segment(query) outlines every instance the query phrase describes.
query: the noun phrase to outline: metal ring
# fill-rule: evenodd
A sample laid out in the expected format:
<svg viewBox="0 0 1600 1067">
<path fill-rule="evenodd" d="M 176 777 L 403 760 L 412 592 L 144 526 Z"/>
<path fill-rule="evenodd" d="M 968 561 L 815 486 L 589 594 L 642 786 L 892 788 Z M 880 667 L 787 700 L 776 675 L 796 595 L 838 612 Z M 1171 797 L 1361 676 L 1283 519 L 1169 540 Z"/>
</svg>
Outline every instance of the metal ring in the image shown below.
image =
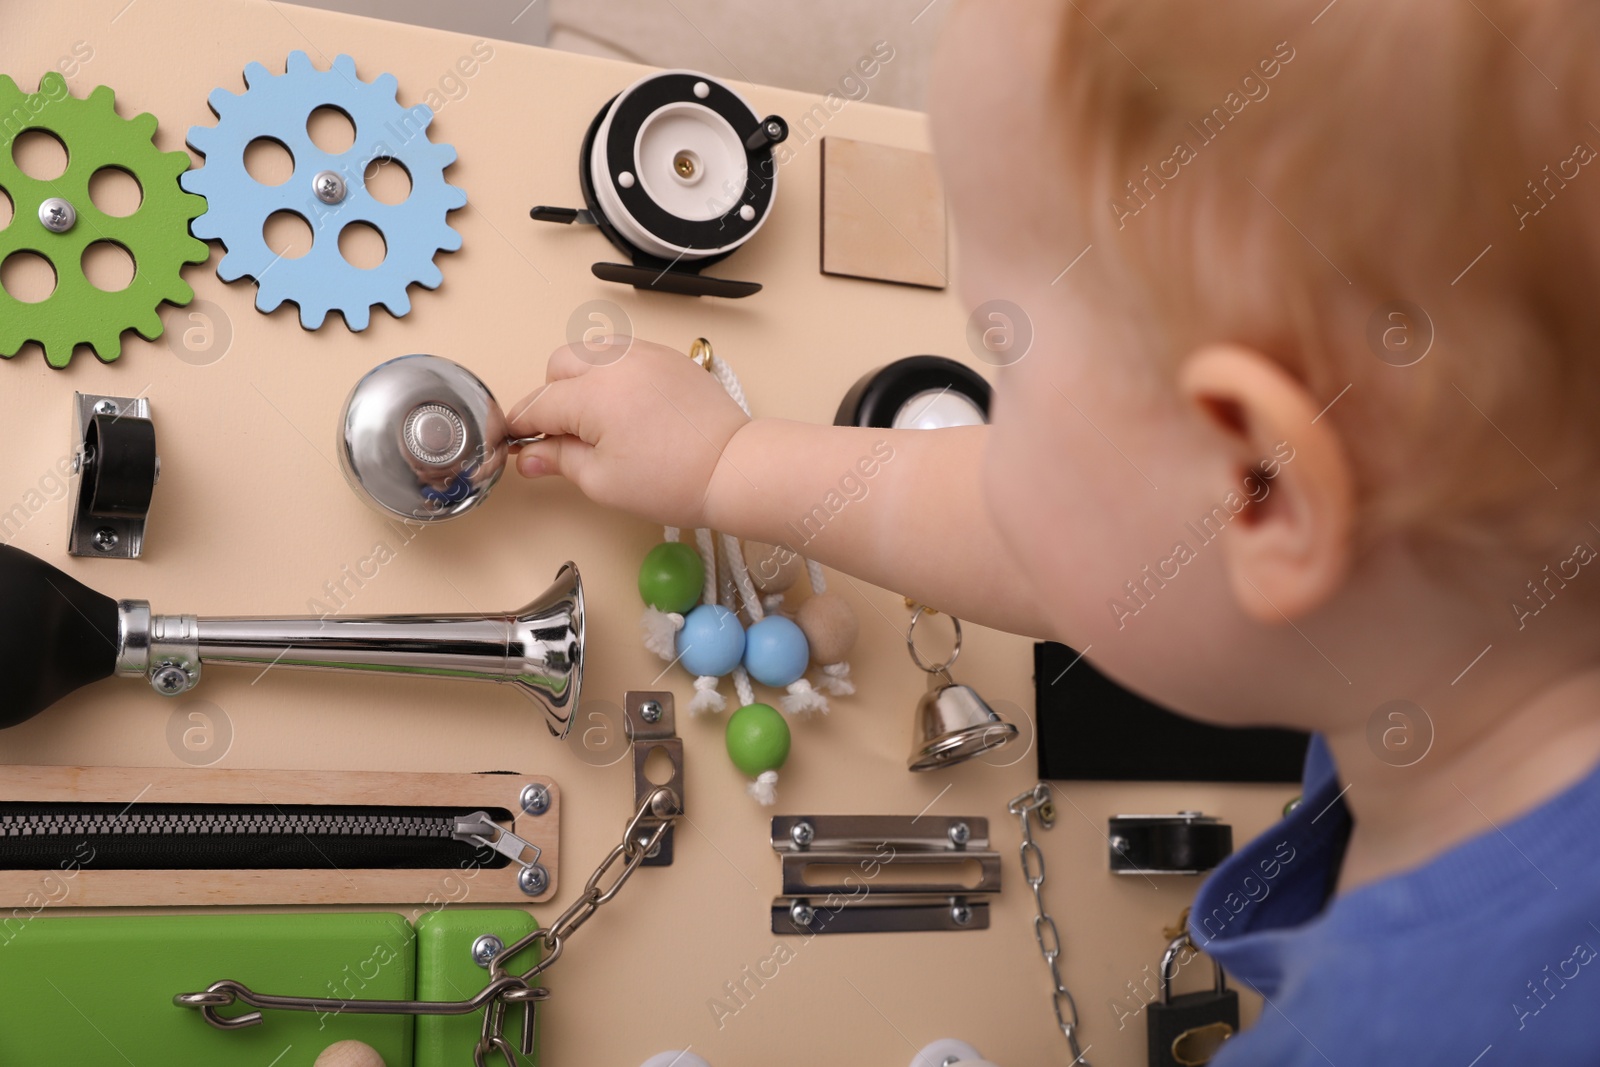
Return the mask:
<svg viewBox="0 0 1600 1067">
<path fill-rule="evenodd" d="M 907 646 L 914 663 L 925 672 L 935 674 L 947 671 L 956 661 L 962 649 L 962 629 L 960 620 L 950 615 L 955 634 L 955 642 L 949 657 L 941 663 L 932 666 L 923 660 L 914 643 L 914 632 L 917 624 L 924 613 L 932 610 L 923 605 L 918 605 L 912 616 L 906 635 Z"/>
<path fill-rule="evenodd" d="M 713 356 L 711 343 L 705 337 L 698 337 L 689 346 L 688 357 L 704 370 L 710 371 Z"/>
</svg>

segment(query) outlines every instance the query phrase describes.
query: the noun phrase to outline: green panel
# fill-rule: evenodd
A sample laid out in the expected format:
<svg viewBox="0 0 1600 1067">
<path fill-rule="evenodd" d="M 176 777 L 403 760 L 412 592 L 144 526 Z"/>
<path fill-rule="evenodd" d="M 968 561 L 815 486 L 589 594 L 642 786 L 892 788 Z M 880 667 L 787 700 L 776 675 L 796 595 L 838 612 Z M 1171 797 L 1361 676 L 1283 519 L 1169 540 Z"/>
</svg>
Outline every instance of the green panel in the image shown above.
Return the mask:
<svg viewBox="0 0 1600 1067">
<path fill-rule="evenodd" d="M 435 911 L 417 919 L 417 998 L 428 1000 L 466 1000 L 477 994 L 488 982 L 488 972 L 472 959 L 472 944 L 480 935 L 493 934 L 508 946 L 539 927 L 530 914 L 515 910 L 471 910 L 458 908 Z M 471 1053 L 481 1034 L 482 1012 L 464 1016 L 417 1017 L 415 1067 L 458 1067 L 472 1062 Z M 522 1008 L 509 1007 L 505 1035 L 516 1049 L 522 1032 Z M 530 968 L 540 959 L 537 944 L 510 961 L 510 969 L 517 974 Z M 537 1065 L 537 1048 L 532 1058 L 517 1057 L 520 1064 Z M 492 1058 L 490 1063 L 503 1064 L 502 1058 Z"/>
<path fill-rule="evenodd" d="M 380 913 L 347 914 L 12 918 L 0 926 L 0 1065 L 131 1064 L 140 1067 L 214 1067 L 225 1064 L 283 1067 L 311 1067 L 322 1050 L 338 1040 L 356 1039 L 374 1046 L 389 1067 L 407 1067 L 413 1038 L 411 1018 L 268 1011 L 260 1025 L 226 1032 L 208 1025 L 197 1010 L 173 1005 L 174 994 L 200 991 L 219 979 L 235 979 L 260 993 L 369 999 L 409 999 L 415 983 L 414 933 L 401 915 Z M 221 1010 L 225 1016 L 242 1013 L 237 1005 Z"/>
</svg>

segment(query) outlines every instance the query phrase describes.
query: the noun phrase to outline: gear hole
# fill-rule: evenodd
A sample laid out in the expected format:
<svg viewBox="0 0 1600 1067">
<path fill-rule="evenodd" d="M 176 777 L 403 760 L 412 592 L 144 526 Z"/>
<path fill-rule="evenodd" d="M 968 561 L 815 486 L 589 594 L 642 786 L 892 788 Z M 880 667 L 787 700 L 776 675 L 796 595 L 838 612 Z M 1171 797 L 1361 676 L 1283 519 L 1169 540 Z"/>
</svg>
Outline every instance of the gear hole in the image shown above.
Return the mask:
<svg viewBox="0 0 1600 1067">
<path fill-rule="evenodd" d="M 308 220 L 296 212 L 288 210 L 280 210 L 268 216 L 263 227 L 263 237 L 268 247 L 274 254 L 284 258 L 298 259 L 310 252 L 314 241 L 314 233 Z"/>
<path fill-rule="evenodd" d="M 107 239 L 91 242 L 84 250 L 81 262 L 84 275 L 95 288 L 108 293 L 120 292 L 128 288 L 136 275 L 136 263 L 130 251 L 119 243 Z"/>
<path fill-rule="evenodd" d="M 307 120 L 307 132 L 316 147 L 327 154 L 337 156 L 349 150 L 354 143 L 356 134 L 354 122 L 346 111 L 333 105 L 324 105 L 313 110 Z"/>
<path fill-rule="evenodd" d="M 14 216 L 14 205 L 9 194 L 4 188 L 0 188 L 0 231 L 4 230 L 10 223 Z"/>
<path fill-rule="evenodd" d="M 344 227 L 339 236 L 339 250 L 344 259 L 358 269 L 370 270 L 382 265 L 387 254 L 386 242 L 380 231 L 366 222 L 353 221 Z"/>
<path fill-rule="evenodd" d="M 55 290 L 57 283 L 56 271 L 50 261 L 35 253 L 19 250 L 9 256 L 0 265 L 0 288 L 14 299 L 23 303 L 34 304 L 46 300 Z"/>
<path fill-rule="evenodd" d="M 69 159 L 67 150 L 61 139 L 51 131 L 39 129 L 30 129 L 17 136 L 11 146 L 13 159 L 17 167 L 27 176 L 39 181 L 53 181 L 61 177 L 66 171 Z"/>
<path fill-rule="evenodd" d="M 409 172 L 401 161 L 388 157 L 379 157 L 369 162 L 364 172 L 363 181 L 366 191 L 378 201 L 388 205 L 398 205 L 405 202 L 411 194 L 413 185 Z"/>
<path fill-rule="evenodd" d="M 259 137 L 249 142 L 244 151 L 244 162 L 247 173 L 258 183 L 268 186 L 279 186 L 288 181 L 295 171 L 295 162 L 292 154 L 285 144 L 273 138 Z"/>
<path fill-rule="evenodd" d="M 96 171 L 89 181 L 89 197 L 95 208 L 105 215 L 118 218 L 132 215 L 142 205 L 142 189 L 136 177 L 124 168 L 112 165 L 103 167 Z"/>
</svg>

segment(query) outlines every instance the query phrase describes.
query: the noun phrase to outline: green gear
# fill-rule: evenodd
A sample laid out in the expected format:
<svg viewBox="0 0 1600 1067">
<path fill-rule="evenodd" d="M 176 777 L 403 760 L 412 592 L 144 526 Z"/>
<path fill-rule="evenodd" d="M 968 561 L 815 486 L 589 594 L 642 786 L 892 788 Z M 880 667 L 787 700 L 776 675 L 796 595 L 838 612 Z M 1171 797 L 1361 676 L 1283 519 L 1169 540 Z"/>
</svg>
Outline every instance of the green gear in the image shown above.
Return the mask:
<svg viewBox="0 0 1600 1067">
<path fill-rule="evenodd" d="M 0 264 L 15 252 L 34 252 L 53 267 L 57 285 L 49 297 L 37 303 L 23 303 L 0 289 L 0 357 L 14 357 L 28 340 L 41 343 L 50 367 L 66 368 L 77 344 L 91 345 L 100 361 L 111 362 L 121 354 L 121 332 L 132 328 L 149 341 L 161 337 L 163 326 L 157 310 L 164 301 L 183 307 L 195 298 L 192 288 L 180 277 L 183 266 L 207 261 L 209 248 L 189 233 L 188 224 L 207 209 L 204 198 L 182 191 L 177 179 L 191 164 L 187 152 L 160 152 L 152 142 L 158 120 L 148 112 L 126 120 L 116 114 L 113 90 L 100 85 L 85 100 L 72 97 L 62 75 L 51 71 L 41 79 L 37 93 L 25 95 L 8 75 L 0 75 L 0 195 L 8 196 L 14 208 L 12 220 L 0 230 Z M 67 148 L 68 164 L 65 173 L 50 182 L 30 178 L 17 167 L 11 149 L 14 138 L 31 129 L 53 134 Z M 134 279 L 125 290 L 111 294 L 97 288 L 86 278 L 81 261 L 88 245 L 104 240 L 123 247 L 135 261 Z M 89 198 L 91 176 L 106 167 L 124 170 L 137 181 L 143 194 L 139 208 L 122 219 L 102 213 Z M 41 204 L 52 197 L 64 198 L 77 212 L 77 222 L 65 234 L 49 231 L 38 218 Z"/>
</svg>

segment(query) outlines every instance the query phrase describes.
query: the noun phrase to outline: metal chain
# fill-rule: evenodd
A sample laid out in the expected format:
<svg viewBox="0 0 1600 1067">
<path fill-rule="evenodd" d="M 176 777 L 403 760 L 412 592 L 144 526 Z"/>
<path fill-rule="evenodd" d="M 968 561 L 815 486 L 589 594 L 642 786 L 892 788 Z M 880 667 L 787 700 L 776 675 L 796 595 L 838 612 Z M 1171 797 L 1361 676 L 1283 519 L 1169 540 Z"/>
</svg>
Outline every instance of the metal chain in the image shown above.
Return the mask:
<svg viewBox="0 0 1600 1067">
<path fill-rule="evenodd" d="M 622 842 L 610 851 L 587 881 L 583 894 L 553 922 L 498 952 L 491 961 L 489 983 L 474 997 L 458 1001 L 389 1001 L 279 996 L 258 993 L 233 980 L 216 981 L 203 992 L 178 994 L 173 1003 L 199 1010 L 210 1026 L 225 1030 L 242 1029 L 262 1022 L 261 1010 L 230 1017 L 219 1015 L 216 1009 L 240 1002 L 257 1009 L 320 1012 L 324 1014 L 459 1015 L 484 1010 L 484 1025 L 472 1055 L 475 1067 L 485 1067 L 488 1055 L 498 1052 L 510 1067 L 518 1067 L 516 1051 L 503 1034 L 508 1007 L 521 1007 L 524 1022 L 520 1052 L 532 1054 L 536 1004 L 548 998 L 550 990 L 530 984 L 560 957 L 566 940 L 602 906 L 610 901 L 682 813 L 681 799 L 670 788 L 658 787 L 646 796 L 624 830 Z M 520 975 L 506 973 L 505 963 L 538 942 L 544 947 L 539 962 Z M 601 888 L 601 881 L 620 860 L 624 864 L 608 888 Z"/>
<path fill-rule="evenodd" d="M 1042 829 L 1050 829 L 1055 823 L 1055 809 L 1046 783 L 1040 782 L 1030 790 L 1020 794 L 1009 802 L 1007 811 L 1019 817 L 1021 832 L 1020 859 L 1024 878 L 1032 891 L 1036 906 L 1036 915 L 1033 921 L 1033 933 L 1048 968 L 1053 986 L 1052 1004 L 1059 1027 L 1068 1043 L 1073 1067 L 1090 1067 L 1077 1036 L 1079 1021 L 1075 1000 L 1063 981 L 1060 973 L 1061 939 L 1056 923 L 1044 906 L 1042 891 L 1045 881 L 1044 856 L 1033 838 L 1030 817 L 1036 815 Z"/>
</svg>

